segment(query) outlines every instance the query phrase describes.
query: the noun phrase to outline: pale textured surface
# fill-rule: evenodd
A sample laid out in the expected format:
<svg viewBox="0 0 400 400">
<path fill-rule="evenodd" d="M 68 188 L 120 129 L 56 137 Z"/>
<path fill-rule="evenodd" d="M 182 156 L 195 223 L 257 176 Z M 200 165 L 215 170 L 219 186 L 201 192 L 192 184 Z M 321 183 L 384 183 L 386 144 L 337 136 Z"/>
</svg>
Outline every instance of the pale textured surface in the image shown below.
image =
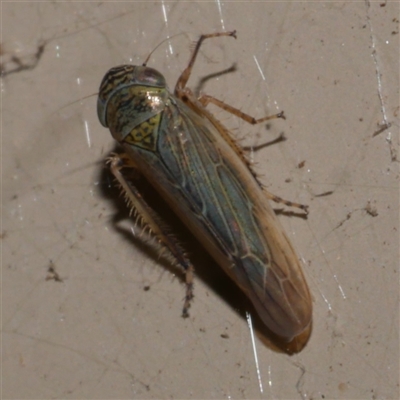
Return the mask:
<svg viewBox="0 0 400 400">
<path fill-rule="evenodd" d="M 36 68 L 6 75 L 2 84 L 2 120 L 3 206 L 2 273 L 3 399 L 64 398 L 78 399 L 149 398 L 399 398 L 398 297 L 398 162 L 390 159 L 398 146 L 399 112 L 399 63 L 398 4 L 361 2 L 333 3 L 189 3 L 2 3 L 2 61 L 7 72 L 15 66 L 9 63 L 13 54 L 26 62 L 44 40 L 47 44 Z M 259 388 L 249 331 L 245 320 L 236 312 L 221 286 L 230 285 L 221 276 L 196 278 L 195 300 L 189 321 L 179 318 L 185 288 L 159 262 L 114 229 L 110 222 L 116 211 L 113 194 L 98 190 L 104 177 L 102 162 L 114 145 L 109 132 L 99 125 L 95 110 L 96 96 L 82 99 L 96 92 L 103 76 L 110 67 L 123 63 L 142 63 L 150 51 L 169 35 L 184 33 L 158 47 L 148 64 L 164 73 L 171 88 L 189 58 L 190 40 L 195 40 L 200 33 L 236 29 L 239 39 L 221 38 L 205 43 L 191 81 L 194 87 L 200 78 L 237 64 L 237 72 L 207 81 L 203 90 L 257 117 L 283 109 L 289 119 L 273 122 L 268 132 L 264 126 L 252 128 L 219 110 L 215 114 L 246 139 L 247 145 L 259 145 L 283 132 L 289 140 L 254 153 L 256 168 L 271 191 L 281 196 L 310 205 L 309 220 L 279 216 L 305 264 L 305 270 L 314 299 L 314 330 L 306 349 L 292 357 L 276 353 L 256 340 L 263 394 Z M 64 282 L 45 280 L 50 259 Z M 392 127 L 373 137 L 378 123 L 390 122 Z M 378 210 L 375 218 L 365 211 L 368 201 Z M 332 196 L 314 196 L 332 190 Z M 305 159 L 305 167 L 296 168 Z"/>
</svg>

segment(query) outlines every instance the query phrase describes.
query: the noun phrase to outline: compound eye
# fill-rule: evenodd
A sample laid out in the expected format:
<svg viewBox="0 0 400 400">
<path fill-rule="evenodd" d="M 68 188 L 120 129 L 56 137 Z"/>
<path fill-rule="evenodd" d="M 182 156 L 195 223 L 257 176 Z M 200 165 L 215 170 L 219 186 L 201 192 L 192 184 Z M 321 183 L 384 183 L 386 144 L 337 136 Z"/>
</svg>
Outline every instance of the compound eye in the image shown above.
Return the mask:
<svg viewBox="0 0 400 400">
<path fill-rule="evenodd" d="M 136 76 L 137 83 L 145 85 L 147 85 L 155 87 L 166 87 L 166 82 L 164 77 L 161 73 L 154 69 L 149 67 L 139 66 L 137 66 L 135 71 L 137 75 Z"/>
</svg>

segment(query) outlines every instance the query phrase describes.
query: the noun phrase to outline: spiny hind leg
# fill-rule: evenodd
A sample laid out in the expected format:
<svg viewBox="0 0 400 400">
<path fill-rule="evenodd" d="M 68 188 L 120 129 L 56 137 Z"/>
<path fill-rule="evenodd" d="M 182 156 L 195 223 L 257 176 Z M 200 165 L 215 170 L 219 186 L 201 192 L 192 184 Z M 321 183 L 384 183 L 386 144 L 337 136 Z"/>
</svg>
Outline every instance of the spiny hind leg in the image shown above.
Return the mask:
<svg viewBox="0 0 400 400">
<path fill-rule="evenodd" d="M 191 303 L 192 300 L 194 296 L 193 291 L 194 269 L 193 265 L 191 264 L 190 263 L 185 271 L 186 291 L 182 313 L 182 317 L 185 318 L 189 317 L 189 313 L 188 311 L 190 307 Z"/>
<path fill-rule="evenodd" d="M 186 253 L 167 225 L 149 205 L 145 200 L 137 188 L 132 181 L 125 178 L 121 171 L 124 168 L 136 168 L 135 162 L 125 154 L 119 155 L 114 153 L 107 160 L 112 173 L 116 179 L 122 190 L 129 206 L 137 215 L 139 220 L 143 227 L 144 231 L 147 231 L 156 238 L 158 242 L 163 248 L 168 250 L 178 265 L 183 268 L 185 274 L 186 292 L 182 314 L 185 318 L 189 316 L 188 312 L 193 297 L 193 284 L 194 268 Z"/>
</svg>

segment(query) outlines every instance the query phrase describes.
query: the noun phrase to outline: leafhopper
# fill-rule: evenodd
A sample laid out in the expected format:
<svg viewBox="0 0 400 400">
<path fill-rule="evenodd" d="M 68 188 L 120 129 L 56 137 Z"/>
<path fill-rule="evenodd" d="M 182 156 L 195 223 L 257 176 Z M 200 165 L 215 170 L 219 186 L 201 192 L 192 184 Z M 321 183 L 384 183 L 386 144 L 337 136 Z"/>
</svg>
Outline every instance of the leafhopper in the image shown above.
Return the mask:
<svg viewBox="0 0 400 400">
<path fill-rule="evenodd" d="M 131 206 L 137 213 L 143 224 L 173 256 L 186 273 L 186 295 L 182 315 L 187 316 L 193 293 L 193 267 L 181 246 L 155 212 L 145 201 L 132 180 L 125 177 L 122 168 L 133 168 L 146 178 L 223 269 L 250 299 L 264 324 L 275 334 L 289 341 L 310 327 L 312 316 L 312 305 L 310 293 L 295 251 L 268 201 L 268 194 L 252 171 L 243 151 L 224 126 L 206 108 L 207 104 L 212 103 L 253 124 L 259 123 L 277 117 L 283 117 L 283 113 L 273 116 L 256 119 L 208 95 L 195 96 L 186 85 L 200 48 L 205 39 L 223 36 L 236 37 L 235 31 L 202 35 L 195 46 L 188 65 L 179 78 L 172 94 L 168 88 L 164 77 L 160 72 L 146 66 L 124 65 L 109 69 L 100 86 L 97 109 L 99 120 L 104 127 L 108 127 L 114 139 L 120 143 L 124 151 L 122 156 L 113 155 L 110 159 L 111 170 L 122 188 Z"/>
</svg>

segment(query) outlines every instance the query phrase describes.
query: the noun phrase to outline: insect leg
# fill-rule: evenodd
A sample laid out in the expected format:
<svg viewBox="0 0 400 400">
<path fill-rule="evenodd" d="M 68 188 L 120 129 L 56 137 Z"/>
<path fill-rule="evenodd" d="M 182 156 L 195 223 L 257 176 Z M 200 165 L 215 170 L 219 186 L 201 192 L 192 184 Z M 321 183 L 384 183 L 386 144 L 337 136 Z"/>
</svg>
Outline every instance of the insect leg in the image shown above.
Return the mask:
<svg viewBox="0 0 400 400">
<path fill-rule="evenodd" d="M 269 200 L 273 201 L 276 203 L 280 203 L 284 204 L 289 207 L 293 207 L 298 208 L 302 210 L 307 214 L 308 214 L 308 205 L 305 205 L 287 200 L 284 199 L 271 193 L 262 185 L 261 186 L 263 191 Z"/>
<path fill-rule="evenodd" d="M 277 203 L 282 203 L 290 207 L 299 208 L 307 213 L 308 206 L 286 200 L 267 191 L 263 184 L 259 180 L 256 173 L 254 172 L 241 147 L 235 140 L 227 129 L 207 110 L 200 111 L 216 126 L 221 135 L 247 166 L 268 198 L 269 199 Z M 201 103 L 204 107 L 211 103 L 235 115 L 253 125 L 272 119 L 279 118 L 285 119 L 283 111 L 277 114 L 257 119 L 211 96 L 203 94 L 197 101 Z"/>
<path fill-rule="evenodd" d="M 281 118 L 286 119 L 283 110 L 279 113 L 269 116 L 264 117 L 257 119 L 245 113 L 240 110 L 221 101 L 211 96 L 203 94 L 197 100 L 205 107 L 210 103 L 211 103 L 238 117 L 249 123 L 253 125 L 257 124 L 273 119 Z"/>
<path fill-rule="evenodd" d="M 157 240 L 163 247 L 168 249 L 176 261 L 185 270 L 186 292 L 182 314 L 183 317 L 189 317 L 188 311 L 190 303 L 193 298 L 193 282 L 194 268 L 187 255 L 177 240 L 166 225 L 144 199 L 141 194 L 133 183 L 125 178 L 121 171 L 123 167 L 135 168 L 134 162 L 126 155 L 120 155 L 114 154 L 106 161 L 110 166 L 111 171 L 121 187 L 128 203 L 132 209 L 139 217 L 142 226 L 155 236 Z"/>
<path fill-rule="evenodd" d="M 185 88 L 188 81 L 194 64 L 201 46 L 202 42 L 206 39 L 223 36 L 230 36 L 236 38 L 236 31 L 232 31 L 230 32 L 223 32 L 201 35 L 196 44 L 193 52 L 189 61 L 188 65 L 182 73 L 179 78 L 176 84 L 175 89 L 175 93 L 181 91 Z"/>
</svg>

